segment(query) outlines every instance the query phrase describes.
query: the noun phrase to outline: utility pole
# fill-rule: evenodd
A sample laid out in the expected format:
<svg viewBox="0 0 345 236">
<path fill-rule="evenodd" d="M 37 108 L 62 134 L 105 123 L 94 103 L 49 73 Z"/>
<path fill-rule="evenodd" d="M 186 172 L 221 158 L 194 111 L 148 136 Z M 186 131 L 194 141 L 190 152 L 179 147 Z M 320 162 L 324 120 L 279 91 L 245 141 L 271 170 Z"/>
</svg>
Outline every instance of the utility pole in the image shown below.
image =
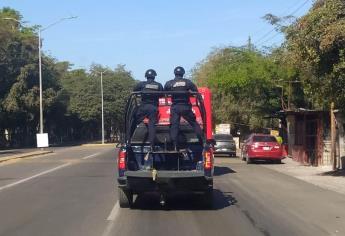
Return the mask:
<svg viewBox="0 0 345 236">
<path fill-rule="evenodd" d="M 287 106 L 287 110 L 290 110 L 291 109 L 291 105 L 292 89 L 292 84 L 295 83 L 301 83 L 301 81 L 295 80 L 291 80 L 287 81 L 283 80 L 279 80 L 276 82 L 281 82 L 288 83 L 288 97 Z M 282 88 L 282 93 L 283 91 L 283 86 Z"/>
<path fill-rule="evenodd" d="M 292 85 L 291 81 L 288 81 L 289 85 L 288 100 L 288 110 L 290 110 L 291 106 L 291 100 L 292 91 L 292 87 L 291 83 Z"/>
<path fill-rule="evenodd" d="M 284 112 L 286 109 L 286 105 L 284 101 L 284 87 L 280 85 L 277 85 L 275 86 L 281 89 L 281 108 Z"/>
<path fill-rule="evenodd" d="M 251 38 L 249 35 L 248 39 L 247 48 L 249 51 L 252 51 L 253 49 Z"/>
<path fill-rule="evenodd" d="M 334 107 L 334 102 L 331 102 L 330 116 L 331 134 L 331 157 L 333 170 L 336 170 L 337 168 L 337 164 L 336 147 L 336 126 L 335 122 Z"/>
</svg>

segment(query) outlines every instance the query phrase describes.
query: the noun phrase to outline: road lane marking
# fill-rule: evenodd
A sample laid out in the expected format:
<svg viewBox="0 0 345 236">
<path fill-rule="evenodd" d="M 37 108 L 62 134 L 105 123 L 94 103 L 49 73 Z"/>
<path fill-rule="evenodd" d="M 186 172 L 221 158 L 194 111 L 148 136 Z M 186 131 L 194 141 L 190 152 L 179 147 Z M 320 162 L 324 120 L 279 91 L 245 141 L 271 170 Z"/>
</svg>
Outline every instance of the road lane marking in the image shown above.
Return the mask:
<svg viewBox="0 0 345 236">
<path fill-rule="evenodd" d="M 70 162 L 63 164 L 54 168 L 47 170 L 32 176 L 18 181 L 4 186 L 0 187 L 0 192 L 5 189 L 10 188 L 15 186 L 33 179 L 49 173 L 53 172 L 57 170 L 73 164 L 75 162 Z M 99 152 L 91 155 L 80 158 L 84 160 L 93 158 L 97 156 L 103 152 Z"/>
<path fill-rule="evenodd" d="M 93 158 L 99 155 L 100 154 L 102 153 L 100 152 L 94 154 L 87 156 L 86 156 L 80 159 L 83 159 L 84 160 Z"/>
<path fill-rule="evenodd" d="M 28 181 L 43 175 L 53 172 L 57 170 L 65 167 L 71 165 L 71 163 L 66 163 L 64 164 L 51 169 L 45 171 L 32 176 L 18 181 L 4 186 L 0 187 L 0 191 L 4 190 L 5 189 L 10 188 L 12 187 Z"/>
<path fill-rule="evenodd" d="M 114 221 L 119 213 L 120 208 L 119 206 L 119 202 L 117 201 L 114 206 L 111 212 L 110 213 L 110 214 L 107 219 L 109 221 Z"/>
<path fill-rule="evenodd" d="M 103 232 L 102 236 L 110 236 L 113 229 L 114 228 L 117 221 L 116 220 L 117 217 L 119 216 L 120 210 L 119 202 L 117 200 L 107 219 L 108 222 L 106 226 L 104 231 Z"/>
</svg>

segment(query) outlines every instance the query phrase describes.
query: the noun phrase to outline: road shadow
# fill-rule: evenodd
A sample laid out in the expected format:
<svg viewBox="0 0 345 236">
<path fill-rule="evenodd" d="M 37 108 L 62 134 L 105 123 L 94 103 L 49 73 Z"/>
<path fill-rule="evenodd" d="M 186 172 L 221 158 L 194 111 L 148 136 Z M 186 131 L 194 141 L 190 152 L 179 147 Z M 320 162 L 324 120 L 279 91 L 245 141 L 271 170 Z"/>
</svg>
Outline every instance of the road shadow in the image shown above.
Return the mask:
<svg viewBox="0 0 345 236">
<path fill-rule="evenodd" d="M 268 165 L 284 165 L 286 164 L 283 159 L 281 162 L 278 162 L 270 160 L 252 160 L 252 164 Z"/>
<path fill-rule="evenodd" d="M 234 155 L 236 156 L 234 156 L 227 154 L 214 154 L 214 157 L 217 158 L 227 158 L 231 159 L 238 158 L 238 156 Z"/>
<path fill-rule="evenodd" d="M 190 210 L 215 211 L 220 210 L 231 206 L 236 204 L 237 200 L 232 196 L 232 192 L 223 192 L 214 188 L 213 195 L 213 207 L 208 207 L 203 204 L 203 200 L 202 195 L 200 195 L 189 193 L 180 193 L 170 194 L 167 196 L 166 205 L 162 207 L 159 203 L 160 197 L 158 193 L 147 193 L 138 195 L 133 204 L 133 210 L 149 210 L 172 211 L 192 211 Z"/>
<path fill-rule="evenodd" d="M 319 175 L 324 176 L 328 176 L 341 177 L 345 177 L 345 169 L 339 169 L 341 170 L 330 171 L 319 174 Z"/>
<path fill-rule="evenodd" d="M 0 157 L 2 155 L 6 155 L 10 154 L 11 155 L 19 154 L 22 152 L 15 150 L 7 150 L 5 151 L 1 151 L 0 153 Z"/>
<path fill-rule="evenodd" d="M 229 174 L 234 173 L 235 173 L 237 172 L 232 169 L 228 167 L 222 166 L 215 166 L 214 169 L 214 176 L 220 176 Z"/>
</svg>

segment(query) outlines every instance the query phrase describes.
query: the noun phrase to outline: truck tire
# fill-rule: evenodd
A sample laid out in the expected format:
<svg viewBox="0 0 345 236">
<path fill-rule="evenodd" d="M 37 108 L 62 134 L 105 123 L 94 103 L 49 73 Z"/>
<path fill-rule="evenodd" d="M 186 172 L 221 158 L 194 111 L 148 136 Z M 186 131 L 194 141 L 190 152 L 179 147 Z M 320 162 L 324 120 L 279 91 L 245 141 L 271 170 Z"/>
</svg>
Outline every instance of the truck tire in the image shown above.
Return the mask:
<svg viewBox="0 0 345 236">
<path fill-rule="evenodd" d="M 119 204 L 121 208 L 130 208 L 132 205 L 133 198 L 133 194 L 128 191 L 124 190 L 120 188 L 118 188 L 119 200 Z"/>
<path fill-rule="evenodd" d="M 203 206 L 208 209 L 212 209 L 213 207 L 213 188 L 208 190 L 203 194 Z"/>
</svg>

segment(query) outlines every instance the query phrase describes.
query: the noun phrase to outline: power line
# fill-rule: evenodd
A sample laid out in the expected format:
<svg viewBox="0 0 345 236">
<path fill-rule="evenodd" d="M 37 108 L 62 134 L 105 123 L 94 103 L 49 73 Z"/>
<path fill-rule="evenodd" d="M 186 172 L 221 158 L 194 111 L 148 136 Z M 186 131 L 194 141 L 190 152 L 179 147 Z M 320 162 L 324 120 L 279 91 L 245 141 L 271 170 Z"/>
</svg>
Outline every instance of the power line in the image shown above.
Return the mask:
<svg viewBox="0 0 345 236">
<path fill-rule="evenodd" d="M 277 37 L 277 36 L 281 34 L 281 32 L 278 32 L 271 37 L 262 42 L 263 43 L 258 44 L 258 46 L 262 46 L 266 43 Z"/>
<path fill-rule="evenodd" d="M 254 43 L 257 44 L 264 39 L 274 31 L 275 31 L 275 28 L 272 29 L 264 35 L 258 40 Z"/>
<path fill-rule="evenodd" d="M 294 15 L 296 13 L 310 1 L 308 0 L 306 0 L 302 5 L 293 12 L 290 14 L 288 15 Z"/>
<path fill-rule="evenodd" d="M 289 5 L 291 6 L 287 8 L 288 9 L 284 11 L 281 15 L 284 15 L 288 12 L 300 2 L 302 0 L 297 0 L 293 5 Z M 266 29 L 267 29 L 267 25 L 263 27 L 262 27 L 258 30 L 253 33 L 253 35 L 254 35 L 258 34 L 262 32 Z"/>
<path fill-rule="evenodd" d="M 296 13 L 306 5 L 310 0 L 306 0 L 292 12 L 289 14 L 288 15 L 290 16 L 295 14 Z M 257 44 L 263 40 L 273 32 L 275 31 L 275 28 L 272 29 L 264 35 L 258 39 L 255 43 L 256 44 Z M 281 33 L 279 32 L 276 33 L 276 34 L 263 42 L 258 45 L 261 45 L 265 43 L 268 42 L 273 39 Z M 282 14 L 285 15 L 285 12 L 288 12 L 286 11 Z"/>
</svg>

